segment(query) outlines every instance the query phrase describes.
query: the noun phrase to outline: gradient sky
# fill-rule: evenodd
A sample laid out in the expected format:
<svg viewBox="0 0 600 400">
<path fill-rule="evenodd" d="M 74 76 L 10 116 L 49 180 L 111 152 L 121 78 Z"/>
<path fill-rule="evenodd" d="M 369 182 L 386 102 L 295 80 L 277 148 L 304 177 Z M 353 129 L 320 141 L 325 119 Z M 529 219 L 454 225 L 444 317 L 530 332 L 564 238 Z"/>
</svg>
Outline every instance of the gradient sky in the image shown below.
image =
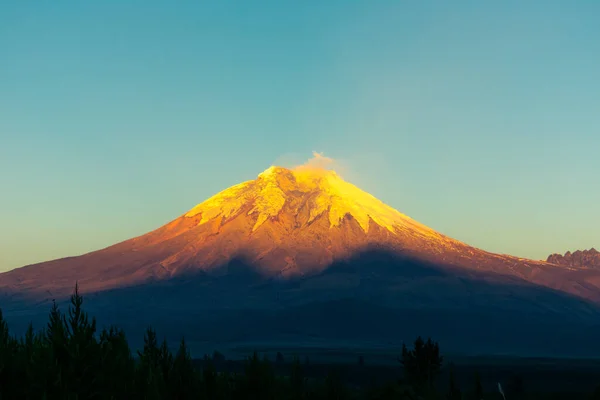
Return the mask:
<svg viewBox="0 0 600 400">
<path fill-rule="evenodd" d="M 273 163 L 286 164 L 307 160 L 314 150 L 341 161 L 347 179 L 402 212 L 446 234 L 487 250 L 540 259 L 551 253 L 600 245 L 600 1 L 303 1 L 185 1 L 177 2 L 107 0 L 99 1 L 17 1 L 0 3 L 0 272 L 29 263 L 91 251 L 157 228 L 215 193 L 241 181 L 251 179 Z"/>
</svg>

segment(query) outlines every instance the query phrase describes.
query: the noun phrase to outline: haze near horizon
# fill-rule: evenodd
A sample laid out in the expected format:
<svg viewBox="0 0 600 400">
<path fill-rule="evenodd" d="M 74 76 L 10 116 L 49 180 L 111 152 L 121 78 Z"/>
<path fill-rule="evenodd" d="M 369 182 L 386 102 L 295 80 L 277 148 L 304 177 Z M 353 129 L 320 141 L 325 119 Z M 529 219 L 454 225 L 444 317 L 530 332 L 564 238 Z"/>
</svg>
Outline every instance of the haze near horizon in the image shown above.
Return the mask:
<svg viewBox="0 0 600 400">
<path fill-rule="evenodd" d="M 35 262 L 90 252 L 155 229 L 229 186 L 252 179 L 271 165 L 293 166 L 303 163 L 314 150 L 332 158 L 344 178 L 397 210 L 446 235 L 485 250 L 542 260 L 552 253 L 600 246 L 600 187 L 596 183 L 600 169 L 600 81 L 595 77 L 600 51 L 600 29 L 595 21 L 600 5 L 590 2 L 547 2 L 542 5 L 507 2 L 498 5 L 436 2 L 357 4 L 336 1 L 292 6 L 275 2 L 213 4 L 109 1 L 95 4 L 60 3 L 0 5 L 0 46 L 4 58 L 0 65 L 0 203 L 0 272 Z"/>
</svg>

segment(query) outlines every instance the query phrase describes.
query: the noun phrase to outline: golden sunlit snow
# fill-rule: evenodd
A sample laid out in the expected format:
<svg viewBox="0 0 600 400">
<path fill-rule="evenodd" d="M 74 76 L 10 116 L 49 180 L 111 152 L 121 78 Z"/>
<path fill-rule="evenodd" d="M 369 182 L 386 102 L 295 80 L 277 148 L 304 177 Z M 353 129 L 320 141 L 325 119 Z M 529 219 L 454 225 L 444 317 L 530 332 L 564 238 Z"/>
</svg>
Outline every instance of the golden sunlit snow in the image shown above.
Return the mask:
<svg viewBox="0 0 600 400">
<path fill-rule="evenodd" d="M 240 213 L 243 208 L 251 204 L 252 208 L 246 213 L 257 217 L 253 230 L 259 228 L 266 220 L 279 214 L 286 204 L 287 198 L 300 196 L 305 197 L 309 203 L 309 223 L 323 213 L 328 213 L 330 227 L 338 226 L 345 215 L 349 214 L 355 218 L 365 232 L 369 230 L 369 219 L 392 232 L 408 228 L 424 236 L 441 238 L 440 234 L 390 207 L 371 195 L 344 180 L 331 170 L 306 166 L 290 169 L 272 166 L 260 174 L 256 180 L 244 182 L 221 192 L 195 207 L 187 213 L 185 217 L 201 216 L 200 225 L 217 217 L 226 218 Z"/>
</svg>

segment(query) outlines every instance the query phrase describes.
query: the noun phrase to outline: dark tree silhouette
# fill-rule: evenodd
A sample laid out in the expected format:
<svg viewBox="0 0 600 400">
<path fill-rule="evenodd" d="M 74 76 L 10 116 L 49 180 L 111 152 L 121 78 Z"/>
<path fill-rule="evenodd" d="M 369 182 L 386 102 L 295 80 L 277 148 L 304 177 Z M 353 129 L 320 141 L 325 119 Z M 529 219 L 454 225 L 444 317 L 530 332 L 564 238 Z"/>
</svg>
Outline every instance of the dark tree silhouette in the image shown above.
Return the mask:
<svg viewBox="0 0 600 400">
<path fill-rule="evenodd" d="M 591 400 L 600 400 L 600 386 L 597 386 L 593 393 L 591 394 L 590 399 Z"/>
<path fill-rule="evenodd" d="M 18 373 L 15 369 L 18 355 L 18 343 L 14 338 L 10 336 L 8 325 L 5 320 L 0 309 L 0 398 L 12 398 L 18 391 L 17 383 Z"/>
<path fill-rule="evenodd" d="M 143 352 L 138 351 L 139 361 L 139 366 L 137 370 L 137 391 L 143 398 L 150 399 L 160 399 L 164 397 L 165 393 L 165 383 L 161 371 L 160 356 L 160 349 L 158 348 L 155 331 L 149 327 L 146 332 L 144 339 Z"/>
<path fill-rule="evenodd" d="M 204 360 L 204 367 L 202 373 L 204 385 L 204 392 L 205 398 L 209 399 L 213 399 L 217 398 L 218 386 L 217 377 L 217 373 L 215 369 L 213 360 L 207 355 L 205 355 Z"/>
<path fill-rule="evenodd" d="M 290 380 L 290 395 L 291 399 L 296 400 L 302 399 L 305 391 L 306 381 L 302 367 L 298 358 L 294 356 L 294 358 L 291 368 L 289 380 Z"/>
<path fill-rule="evenodd" d="M 483 399 L 483 389 L 481 381 L 481 378 L 478 372 L 476 372 L 474 382 L 475 380 L 474 387 L 474 400 L 479 400 Z"/>
<path fill-rule="evenodd" d="M 452 364 L 449 367 L 449 386 L 448 391 L 446 397 L 447 400 L 461 400 L 462 398 L 462 394 L 460 389 L 455 382 L 454 367 Z"/>
<path fill-rule="evenodd" d="M 516 399 L 520 399 L 525 393 L 525 389 L 523 379 L 520 375 L 513 375 L 507 386 L 507 392 L 506 394 L 512 398 Z"/>
<path fill-rule="evenodd" d="M 108 330 L 105 329 L 101 332 L 99 340 L 101 357 L 103 385 L 106 391 L 110 393 L 119 393 L 133 398 L 135 391 L 134 381 L 135 379 L 135 364 L 124 331 L 111 326 Z M 121 379 L 110 379 L 114 376 L 118 376 Z"/>
<path fill-rule="evenodd" d="M 158 354 L 158 363 L 161 375 L 165 383 L 170 382 L 170 374 L 173 367 L 173 357 L 169 350 L 168 344 L 166 338 L 163 341 Z"/>
<path fill-rule="evenodd" d="M 364 366 L 364 356 L 362 355 L 361 354 L 358 358 L 358 365 L 362 367 Z"/>
<path fill-rule="evenodd" d="M 403 343 L 402 354 L 400 361 L 404 368 L 405 377 L 407 382 L 420 392 L 427 391 L 433 388 L 435 380 L 439 374 L 442 366 L 443 358 L 440 354 L 438 342 L 433 342 L 430 338 L 425 342 L 420 336 L 414 341 L 414 348 L 410 351 Z"/>
<path fill-rule="evenodd" d="M 282 353 L 281 352 L 277 352 L 276 357 L 276 363 L 279 364 L 283 364 L 284 362 L 284 357 Z"/>
<path fill-rule="evenodd" d="M 74 293 L 71 297 L 71 303 L 68 310 L 68 317 L 63 314 L 64 335 L 66 355 L 67 359 L 63 369 L 65 385 L 68 389 L 69 396 L 93 399 L 99 397 L 101 388 L 100 377 L 101 366 L 100 361 L 100 348 L 95 337 L 96 331 L 96 322 L 93 317 L 90 321 L 86 312 L 82 310 L 83 298 L 80 294 L 76 283 Z"/>
<path fill-rule="evenodd" d="M 68 366 L 68 359 L 66 330 L 63 321 L 62 315 L 55 301 L 53 301 L 53 305 L 49 317 L 45 338 L 48 349 L 49 357 L 52 361 L 48 366 L 48 379 L 49 379 L 47 392 L 48 397 L 52 398 L 66 392 L 65 381 L 66 370 Z"/>
<path fill-rule="evenodd" d="M 348 398 L 348 394 L 345 387 L 343 385 L 337 372 L 333 371 L 330 371 L 326 378 L 325 383 L 325 398 L 329 400 L 342 400 Z"/>
<path fill-rule="evenodd" d="M 214 351 L 213 356 L 213 362 L 218 365 L 219 365 L 225 362 L 225 356 L 221 353 L 218 351 Z"/>
<path fill-rule="evenodd" d="M 184 338 L 182 338 L 179 348 L 173 360 L 169 384 L 171 397 L 178 400 L 191 399 L 195 398 L 199 390 L 199 388 L 196 382 L 196 375 L 192 364 L 192 360 Z"/>
<path fill-rule="evenodd" d="M 259 357 L 257 352 L 255 352 L 247 361 L 245 368 L 245 374 L 240 383 L 237 394 L 239 398 L 262 400 L 275 399 L 274 386 L 274 375 L 269 362 L 265 357 L 262 361 Z"/>
</svg>

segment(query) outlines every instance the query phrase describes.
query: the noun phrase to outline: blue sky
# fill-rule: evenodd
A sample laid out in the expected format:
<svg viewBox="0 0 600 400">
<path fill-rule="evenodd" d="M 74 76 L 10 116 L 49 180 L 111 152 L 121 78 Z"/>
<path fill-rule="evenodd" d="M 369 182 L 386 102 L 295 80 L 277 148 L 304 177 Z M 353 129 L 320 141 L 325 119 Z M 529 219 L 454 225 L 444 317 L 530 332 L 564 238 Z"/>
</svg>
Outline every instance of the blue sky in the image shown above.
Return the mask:
<svg viewBox="0 0 600 400">
<path fill-rule="evenodd" d="M 271 1 L 175 2 L 105 0 L 96 2 L 56 1 L 3 2 L 0 10 L 0 270 L 97 249 L 156 228 L 215 193 L 241 181 L 251 179 L 272 164 L 306 160 L 314 149 L 347 165 L 346 178 L 402 212 L 442 232 L 486 250 L 542 259 L 549 253 L 600 246 L 600 26 L 598 1 L 453 1 L 293 2 Z"/>
</svg>

